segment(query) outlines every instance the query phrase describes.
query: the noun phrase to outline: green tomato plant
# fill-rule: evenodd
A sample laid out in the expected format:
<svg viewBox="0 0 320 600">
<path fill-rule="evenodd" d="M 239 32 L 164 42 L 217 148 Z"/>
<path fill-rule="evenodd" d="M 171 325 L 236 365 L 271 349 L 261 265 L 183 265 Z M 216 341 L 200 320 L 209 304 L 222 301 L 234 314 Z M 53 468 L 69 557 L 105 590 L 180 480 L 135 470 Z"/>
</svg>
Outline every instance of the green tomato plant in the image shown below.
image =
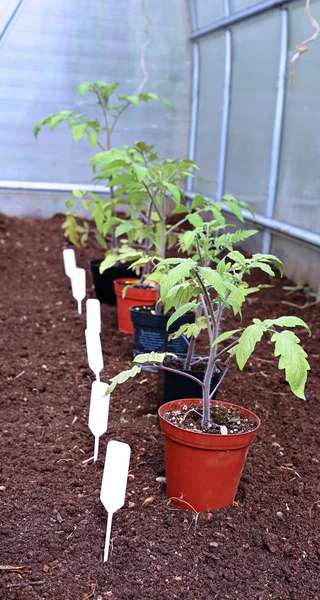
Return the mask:
<svg viewBox="0 0 320 600">
<path fill-rule="evenodd" d="M 304 391 L 309 365 L 306 359 L 307 355 L 300 343 L 300 338 L 290 329 L 299 326 L 306 328 L 310 335 L 309 326 L 300 318 L 293 316 L 285 316 L 262 320 L 254 318 L 251 324 L 246 327 L 239 326 L 230 331 L 221 331 L 222 317 L 225 310 L 231 310 L 235 316 L 242 317 L 242 310 L 248 294 L 259 291 L 259 288 L 250 288 L 245 276 L 255 268 L 265 272 L 271 277 L 275 275 L 273 265 L 283 274 L 283 264 L 274 255 L 257 253 L 248 259 L 238 250 L 228 249 L 244 235 L 240 232 L 223 234 L 223 236 L 201 236 L 197 229 L 182 236 L 182 243 L 186 244 L 186 235 L 194 240 L 190 242 L 191 246 L 195 245 L 197 249 L 191 256 L 181 259 L 159 259 L 151 277 L 160 283 L 160 297 L 166 311 L 174 310 L 168 321 L 168 329 L 180 316 L 193 309 L 196 313 L 195 323 L 181 326 L 175 335 L 183 335 L 196 339 L 200 331 L 206 332 L 209 346 L 208 360 L 203 382 L 196 380 L 202 388 L 202 430 L 209 433 L 214 427 L 210 413 L 210 401 L 227 374 L 230 360 L 235 359 L 239 369 L 243 369 L 258 343 L 264 335 L 269 336 L 274 346 L 274 355 L 279 358 L 278 368 L 284 369 L 286 378 L 293 393 L 300 398 L 304 398 Z M 157 364 L 165 370 L 173 370 L 162 363 L 168 353 L 150 353 L 135 357 L 132 368 L 119 374 L 112 379 L 107 393 L 112 392 L 115 386 L 140 372 L 144 364 Z M 221 360 L 225 360 L 221 378 L 214 390 L 210 392 L 210 385 L 218 360 L 221 366 Z M 222 258 L 218 257 L 217 251 L 223 249 L 227 251 Z M 180 375 L 195 379 L 192 375 L 180 371 Z M 211 254 L 207 257 L 205 250 Z"/>
<path fill-rule="evenodd" d="M 154 93 L 142 93 L 130 95 L 118 95 L 114 98 L 116 91 L 119 86 L 118 82 L 111 84 L 101 81 L 83 83 L 77 87 L 80 97 L 93 93 L 101 113 L 101 120 L 88 118 L 83 114 L 73 110 L 64 110 L 49 116 L 37 122 L 34 128 L 34 134 L 36 138 L 43 127 L 48 126 L 52 132 L 60 123 L 67 123 L 74 141 L 76 144 L 85 137 L 93 149 L 99 148 L 102 152 L 111 150 L 113 133 L 119 120 L 130 106 L 135 106 L 152 101 L 161 102 L 171 108 L 171 103 Z M 90 232 L 88 221 L 79 222 L 75 205 L 80 200 L 84 208 L 89 211 L 95 223 L 95 235 L 98 242 L 103 248 L 107 249 L 107 242 L 101 231 L 102 223 L 109 218 L 110 213 L 113 217 L 116 206 L 114 199 L 114 188 L 111 184 L 112 176 L 106 179 L 107 186 L 110 186 L 111 201 L 105 199 L 94 193 L 87 194 L 80 190 L 75 190 L 66 204 L 68 212 L 63 226 L 66 236 L 77 246 L 86 241 Z M 115 246 L 115 239 L 111 228 L 111 243 Z"/>
<path fill-rule="evenodd" d="M 227 227 L 222 212 L 223 204 L 206 200 L 204 196 L 197 194 L 193 199 L 190 206 L 187 206 L 181 189 L 186 177 L 192 176 L 192 171 L 198 168 L 196 164 L 187 159 L 172 160 L 159 158 L 152 145 L 148 145 L 143 142 L 137 142 L 133 147 L 125 147 L 121 150 L 115 149 L 98 154 L 92 159 L 98 180 L 112 177 L 112 184 L 117 187 L 114 200 L 121 203 L 128 201 L 129 213 L 124 219 L 116 218 L 115 236 L 120 240 L 119 248 L 109 250 L 100 268 L 102 272 L 113 265 L 119 260 L 123 262 L 133 262 L 133 268 L 143 267 L 142 281 L 149 275 L 152 261 L 155 256 L 165 259 L 167 250 L 174 246 L 186 226 L 194 226 L 205 242 L 205 236 L 201 234 L 201 228 L 212 236 L 213 232 Z M 236 200 L 233 196 L 225 195 L 224 202 L 239 220 L 243 221 L 241 207 L 250 208 L 246 202 Z M 192 232 L 186 231 L 180 242 L 182 250 L 191 251 L 190 243 Z M 175 221 L 168 224 L 166 206 L 166 201 L 170 196 L 174 206 L 171 213 Z M 244 231 L 233 237 L 234 241 L 241 241 L 250 235 Z M 106 234 L 114 222 L 106 219 L 103 226 L 103 233 Z M 206 251 L 208 259 L 211 255 Z M 211 220 L 207 221 L 211 214 Z"/>
</svg>

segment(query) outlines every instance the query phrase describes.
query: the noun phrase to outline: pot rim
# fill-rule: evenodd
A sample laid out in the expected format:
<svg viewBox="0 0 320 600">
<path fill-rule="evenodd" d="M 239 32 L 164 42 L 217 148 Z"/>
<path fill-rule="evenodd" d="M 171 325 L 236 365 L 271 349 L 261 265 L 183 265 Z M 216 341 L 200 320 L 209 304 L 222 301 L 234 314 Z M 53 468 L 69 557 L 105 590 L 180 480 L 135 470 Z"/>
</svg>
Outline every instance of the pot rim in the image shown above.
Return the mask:
<svg viewBox="0 0 320 600">
<path fill-rule="evenodd" d="M 261 422 L 258 416 L 250 410 L 236 404 L 212 399 L 209 404 L 218 405 L 230 406 L 238 410 L 243 414 L 247 413 L 252 418 L 257 422 L 256 427 L 250 431 L 224 435 L 220 434 L 212 434 L 201 432 L 189 431 L 171 423 L 164 419 L 163 414 L 172 409 L 168 407 L 174 405 L 178 407 L 180 403 L 192 404 L 196 403 L 202 405 L 202 400 L 198 398 L 184 398 L 171 401 L 164 404 L 158 409 L 158 415 L 161 423 L 167 431 L 162 432 L 177 441 L 181 441 L 187 445 L 193 445 L 205 448 L 209 440 L 213 445 L 216 443 L 224 447 L 226 446 L 230 449 L 239 447 L 249 445 L 255 437 L 257 432 L 261 425 Z M 247 444 L 245 439 L 250 439 L 250 442 Z M 187 439 L 181 440 L 182 437 Z"/>
</svg>

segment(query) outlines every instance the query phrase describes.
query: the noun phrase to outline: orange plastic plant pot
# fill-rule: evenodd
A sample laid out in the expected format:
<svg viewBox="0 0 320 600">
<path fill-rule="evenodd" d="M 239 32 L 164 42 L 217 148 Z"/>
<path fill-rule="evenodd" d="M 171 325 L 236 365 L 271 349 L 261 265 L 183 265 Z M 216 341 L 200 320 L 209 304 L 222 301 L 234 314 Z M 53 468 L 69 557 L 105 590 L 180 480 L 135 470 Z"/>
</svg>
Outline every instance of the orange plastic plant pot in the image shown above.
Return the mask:
<svg viewBox="0 0 320 600">
<path fill-rule="evenodd" d="M 157 289 L 153 289 L 141 287 L 131 287 L 126 290 L 125 296 L 123 299 L 122 295 L 125 285 L 132 282 L 133 284 L 139 282 L 139 279 L 135 278 L 122 278 L 114 280 L 114 287 L 117 300 L 118 322 L 118 327 L 121 332 L 129 334 L 133 334 L 133 324 L 130 318 L 130 307 L 135 306 L 154 305 L 157 300 Z"/>
<path fill-rule="evenodd" d="M 199 512 L 226 507 L 232 504 L 235 497 L 249 447 L 254 440 L 261 424 L 259 418 L 252 412 L 239 406 L 224 402 L 212 401 L 213 406 L 217 404 L 235 408 L 245 416 L 255 420 L 257 424 L 254 430 L 246 433 L 223 435 L 216 435 L 184 430 L 170 423 L 163 418 L 164 413 L 173 410 L 177 410 L 184 406 L 199 405 L 199 399 L 193 398 L 170 401 L 161 406 L 158 411 L 162 431 L 164 435 L 166 482 L 166 495 L 172 502 L 185 509 Z"/>
</svg>

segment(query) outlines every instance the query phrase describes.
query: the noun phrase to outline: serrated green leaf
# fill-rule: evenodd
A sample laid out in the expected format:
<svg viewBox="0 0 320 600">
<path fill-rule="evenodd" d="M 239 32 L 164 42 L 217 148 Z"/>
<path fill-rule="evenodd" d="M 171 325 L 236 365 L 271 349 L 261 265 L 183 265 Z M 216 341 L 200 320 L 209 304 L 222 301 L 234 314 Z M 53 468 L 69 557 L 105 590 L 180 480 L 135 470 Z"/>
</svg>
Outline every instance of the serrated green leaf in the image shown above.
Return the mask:
<svg viewBox="0 0 320 600">
<path fill-rule="evenodd" d="M 134 377 L 141 372 L 141 367 L 137 365 L 134 365 L 131 369 L 123 371 L 111 379 L 111 383 L 107 389 L 105 394 L 109 394 L 114 391 L 115 387 L 119 384 L 125 383 L 130 378 Z"/>
<path fill-rule="evenodd" d="M 196 265 L 194 261 L 190 259 L 180 259 L 180 264 L 170 270 L 165 280 L 161 284 L 161 297 L 162 301 L 164 301 L 169 291 L 178 283 L 184 280 L 189 275 L 191 271 Z"/>
<path fill-rule="evenodd" d="M 233 261 L 238 263 L 242 266 L 244 267 L 246 264 L 246 260 L 244 256 L 238 251 L 234 250 L 236 251 L 233 251 L 228 254 L 228 258 L 232 259 Z"/>
<path fill-rule="evenodd" d="M 299 326 L 303 327 L 308 330 L 309 335 L 311 335 L 311 331 L 309 327 L 301 318 L 294 316 L 284 316 L 274 319 L 267 319 L 262 322 L 267 326 L 272 325 L 277 325 L 281 327 L 294 327 Z"/>
<path fill-rule="evenodd" d="M 74 215 L 67 215 L 63 224 L 62 223 L 62 227 L 64 230 L 64 236 L 68 238 L 74 245 L 78 247 L 80 246 L 79 239 L 79 227 L 75 218 Z"/>
<path fill-rule="evenodd" d="M 164 360 L 167 354 L 168 353 L 159 353 L 152 351 L 153 352 L 138 355 L 134 358 L 133 362 L 136 364 L 155 363 L 163 363 Z"/>
<path fill-rule="evenodd" d="M 66 119 L 60 114 L 56 114 L 58 115 L 53 116 L 50 121 L 49 123 L 49 127 L 52 132 L 58 124 L 59 124 Z"/>
<path fill-rule="evenodd" d="M 87 124 L 85 123 L 79 123 L 81 124 L 77 124 L 72 127 L 71 128 L 72 137 L 76 143 L 83 137 L 87 129 Z"/>
<path fill-rule="evenodd" d="M 72 193 L 75 198 L 82 198 L 85 194 L 85 192 L 81 190 L 73 190 Z"/>
<path fill-rule="evenodd" d="M 283 264 L 277 257 L 271 254 L 263 254 L 257 253 L 252 256 L 252 259 L 257 260 L 260 262 L 273 262 L 277 267 L 280 272 L 281 276 L 283 276 L 284 269 Z"/>
<path fill-rule="evenodd" d="M 203 279 L 205 284 L 213 287 L 219 296 L 225 297 L 227 290 L 224 282 L 222 277 L 217 271 L 212 269 L 209 267 L 199 267 L 199 271 Z"/>
<path fill-rule="evenodd" d="M 227 205 L 235 216 L 242 222 L 244 222 L 244 220 L 241 209 L 239 203 L 234 197 L 230 195 L 226 195 L 223 199 L 224 199 Z"/>
<path fill-rule="evenodd" d="M 275 343 L 275 349 L 274 353 L 275 357 L 280 356 L 278 367 L 285 370 L 286 381 L 289 383 L 291 390 L 296 396 L 302 399 L 305 399 L 304 390 L 307 377 L 307 373 L 310 367 L 306 359 L 307 354 L 300 345 L 300 339 L 291 331 L 286 330 L 279 333 L 277 332 L 271 337 L 271 341 Z"/>
<path fill-rule="evenodd" d="M 94 148 L 96 147 L 99 137 L 99 133 L 96 131 L 89 131 L 87 135 L 88 135 L 88 139 L 91 146 Z"/>
<path fill-rule="evenodd" d="M 193 209 L 198 208 L 201 206 L 203 206 L 207 205 L 208 202 L 207 201 L 201 194 L 196 194 L 192 200 L 191 204 L 191 208 Z"/>
<path fill-rule="evenodd" d="M 105 239 L 101 233 L 100 232 L 96 232 L 95 234 L 95 238 L 99 245 L 105 250 L 107 249 L 107 244 Z"/>
<path fill-rule="evenodd" d="M 135 165 L 132 170 L 136 176 L 137 180 L 140 182 L 144 180 L 147 177 L 148 173 L 148 169 L 145 167 L 137 165 Z"/>
<path fill-rule="evenodd" d="M 78 92 L 81 97 L 83 97 L 90 89 L 92 85 L 90 82 L 88 83 L 83 83 L 78 86 Z"/>
<path fill-rule="evenodd" d="M 175 185 L 171 183 L 167 182 L 165 182 L 165 184 L 170 193 L 171 193 L 174 200 L 178 205 L 180 203 L 181 195 L 179 188 Z"/>
<path fill-rule="evenodd" d="M 118 257 L 117 253 L 111 250 L 106 255 L 104 259 L 100 264 L 99 269 L 99 273 L 103 275 L 104 271 L 114 266 L 118 261 Z"/>
<path fill-rule="evenodd" d="M 212 344 L 212 348 L 217 345 L 223 341 L 228 339 L 232 337 L 235 334 L 243 330 L 241 329 L 236 329 L 231 331 L 225 332 L 223 333 L 216 338 Z"/>
<path fill-rule="evenodd" d="M 189 221 L 189 223 L 195 227 L 199 227 L 202 226 L 203 222 L 203 221 L 202 217 L 198 214 L 191 214 L 187 216 L 187 221 Z"/>
<path fill-rule="evenodd" d="M 185 206 L 182 204 L 176 204 L 172 211 L 172 214 L 185 214 L 189 213 L 189 209 Z"/>
<path fill-rule="evenodd" d="M 234 233 L 227 233 L 216 237 L 214 241 L 216 248 L 226 248 L 231 250 L 234 244 L 239 243 L 256 234 L 259 230 L 239 230 Z"/>
<path fill-rule="evenodd" d="M 194 311 L 197 307 L 197 303 L 195 302 L 189 302 L 177 309 L 170 317 L 167 323 L 166 329 L 169 330 L 170 326 L 178 319 L 185 314 L 191 311 Z"/>
<path fill-rule="evenodd" d="M 186 323 L 182 325 L 181 325 L 179 329 L 173 334 L 170 335 L 170 339 L 176 339 L 183 335 L 188 338 L 194 337 L 197 338 L 201 330 L 206 328 L 206 324 L 192 323 Z"/>
<path fill-rule="evenodd" d="M 128 96 L 123 97 L 129 102 L 133 104 L 138 105 L 140 100 L 139 95 L 132 95 Z"/>
<path fill-rule="evenodd" d="M 269 275 L 273 277 L 275 274 L 273 270 L 270 266 L 269 264 L 262 262 L 253 262 L 252 265 L 253 268 L 258 268 L 263 271 L 267 273 Z"/>
<path fill-rule="evenodd" d="M 263 324 L 256 324 L 256 323 L 247 327 L 243 332 L 240 338 L 236 347 L 236 359 L 240 370 L 242 370 L 255 348 L 256 343 L 260 341 L 266 328 Z"/>
<path fill-rule="evenodd" d="M 126 221 L 117 226 L 115 231 L 116 237 L 119 237 L 131 231 L 136 229 L 136 227 L 135 223 L 128 221 Z"/>
</svg>

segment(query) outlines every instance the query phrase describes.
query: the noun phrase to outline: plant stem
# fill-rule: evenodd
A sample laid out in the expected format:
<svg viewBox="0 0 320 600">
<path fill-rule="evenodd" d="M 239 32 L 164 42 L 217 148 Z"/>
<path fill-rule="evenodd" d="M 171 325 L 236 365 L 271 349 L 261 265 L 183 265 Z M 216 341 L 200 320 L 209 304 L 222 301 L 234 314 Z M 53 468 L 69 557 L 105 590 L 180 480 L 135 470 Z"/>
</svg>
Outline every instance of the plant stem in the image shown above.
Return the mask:
<svg viewBox="0 0 320 600">
<path fill-rule="evenodd" d="M 227 366 L 224 371 L 222 375 L 217 384 L 213 390 L 210 394 L 210 400 L 211 400 L 216 392 L 220 386 L 228 370 L 229 366 Z"/>
<path fill-rule="evenodd" d="M 211 424 L 210 407 L 210 385 L 214 367 L 215 361 L 215 356 L 212 347 L 210 350 L 208 363 L 204 378 L 203 397 L 203 407 L 202 428 L 205 432 L 209 429 Z"/>
<path fill-rule="evenodd" d="M 186 377 L 192 380 L 198 384 L 203 388 L 204 386 L 203 382 L 188 373 L 167 367 L 164 367 L 166 366 L 160 364 L 159 367 L 160 368 L 167 371 L 172 372 L 179 375 Z"/>
<path fill-rule="evenodd" d="M 176 224 L 171 227 L 167 232 L 167 236 L 168 235 L 171 233 L 181 225 L 188 220 L 188 218 L 189 214 L 188 214 Z M 195 215 L 205 210 L 206 209 L 202 208 L 191 214 Z"/>
<path fill-rule="evenodd" d="M 238 340 L 235 340 L 235 341 L 231 343 L 219 352 L 216 355 L 216 361 L 219 358 L 226 352 L 233 347 L 238 343 Z"/>
<path fill-rule="evenodd" d="M 145 188 L 153 206 L 155 209 L 160 219 L 161 222 L 162 218 L 158 208 L 154 200 L 154 197 L 158 191 L 157 189 L 153 197 L 148 187 L 144 181 L 142 181 L 142 183 L 144 187 Z"/>
<path fill-rule="evenodd" d="M 212 338 L 212 333 L 210 323 L 209 315 L 205 301 L 205 300 L 202 294 L 200 294 L 199 297 L 201 302 L 205 317 L 207 326 L 209 341 L 210 346 L 211 346 L 213 341 Z"/>
<path fill-rule="evenodd" d="M 122 108 L 119 109 L 118 113 L 114 119 L 112 124 L 110 128 L 110 133 L 111 135 L 117 122 L 119 118 L 122 114 L 128 107 L 131 103 L 129 101 L 123 105 Z"/>
<path fill-rule="evenodd" d="M 207 304 L 207 308 L 210 314 L 213 323 L 216 324 L 216 317 L 211 304 L 211 300 L 205 285 L 202 280 L 198 270 L 196 267 L 195 270 L 196 277 L 200 285 L 203 290 L 203 294 Z"/>
<path fill-rule="evenodd" d="M 196 336 L 192 336 L 192 337 L 189 344 L 187 353 L 184 365 L 184 370 L 189 370 L 191 365 L 191 363 L 193 356 L 197 337 Z M 201 317 L 202 312 L 202 308 L 201 304 L 199 304 L 196 311 L 195 316 L 195 321 L 196 323 L 197 319 Z"/>
</svg>

